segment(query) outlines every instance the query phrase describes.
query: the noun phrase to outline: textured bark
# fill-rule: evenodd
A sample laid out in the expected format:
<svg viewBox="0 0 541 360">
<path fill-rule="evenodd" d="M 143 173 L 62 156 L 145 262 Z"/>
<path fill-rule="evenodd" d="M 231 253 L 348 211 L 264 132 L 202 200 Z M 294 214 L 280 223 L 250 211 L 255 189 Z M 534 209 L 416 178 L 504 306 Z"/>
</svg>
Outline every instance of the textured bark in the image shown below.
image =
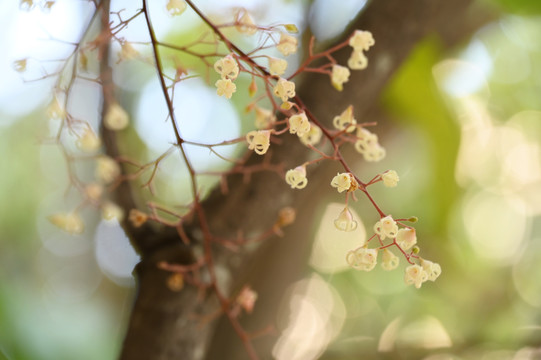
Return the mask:
<svg viewBox="0 0 541 360">
<path fill-rule="evenodd" d="M 310 183 L 305 191 L 292 191 L 282 179 L 274 174 L 258 173 L 246 185 L 241 176 L 231 176 L 228 181 L 230 191 L 226 196 L 217 190 L 203 204 L 212 233 L 224 237 L 234 237 L 241 228 L 246 235 L 259 232 L 272 226 L 281 207 L 291 205 L 298 209 L 297 222 L 286 229 L 285 237 L 268 241 L 255 250 L 234 253 L 221 247 L 215 247 L 216 264 L 223 269 L 224 279 L 220 285 L 227 294 L 236 291 L 244 284 L 250 283 L 259 294 L 255 313 L 244 319 L 247 330 L 256 330 L 273 323 L 279 301 L 287 285 L 302 276 L 310 247 L 311 236 L 307 233 L 313 214 L 309 209 L 315 209 L 322 199 L 314 193 L 339 170 L 335 163 L 321 165 L 309 175 Z M 211 294 L 205 299 L 198 298 L 198 290 L 190 286 L 177 293 L 168 290 L 165 284 L 167 273 L 156 268 L 159 261 L 186 264 L 194 262 L 193 250 L 182 244 L 176 232 L 166 228 L 153 228 L 147 225 L 136 229 L 125 223 L 126 231 L 143 258 L 136 270 L 138 290 L 121 357 L 123 359 L 245 359 L 247 355 L 227 319 L 204 322 L 197 318 L 196 314 L 212 314 L 219 307 Z M 467 8 L 472 0 L 378 0 L 370 3 L 352 27 L 370 30 L 376 39 L 376 45 L 368 53 L 370 64 L 366 71 L 354 71 L 343 92 L 334 91 L 327 76 L 311 75 L 304 77 L 302 85 L 298 87 L 298 95 L 319 120 L 327 122 L 353 103 L 356 117 L 363 120 L 377 108 L 379 96 L 391 77 L 417 42 L 432 32 L 442 28 L 449 43 L 459 38 L 443 24 L 469 24 Z M 273 163 L 284 162 L 286 169 L 295 166 L 306 160 L 312 153 L 293 136 L 285 135 L 281 146 L 271 146 Z M 274 337 L 265 337 L 255 343 L 262 358 L 269 358 Z M 198 222 L 196 219 L 184 229 L 193 242 L 201 242 L 201 232 L 198 228 Z M 124 184 L 119 190 L 119 198 L 127 209 L 133 206 L 129 186 Z M 346 63 L 350 50 L 345 50 L 336 56 L 340 64 Z M 110 153 L 115 155 L 114 140 L 111 134 L 104 134 L 110 141 L 108 147 Z M 258 163 L 262 158 L 255 156 L 249 162 Z"/>
</svg>

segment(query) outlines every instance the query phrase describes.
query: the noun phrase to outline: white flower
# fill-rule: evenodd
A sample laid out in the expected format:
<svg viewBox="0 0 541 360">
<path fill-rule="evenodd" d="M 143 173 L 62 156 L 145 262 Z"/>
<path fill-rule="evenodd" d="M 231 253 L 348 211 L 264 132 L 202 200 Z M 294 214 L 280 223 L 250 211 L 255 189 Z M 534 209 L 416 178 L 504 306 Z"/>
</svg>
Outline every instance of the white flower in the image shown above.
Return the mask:
<svg viewBox="0 0 541 360">
<path fill-rule="evenodd" d="M 417 265 L 409 265 L 405 270 L 405 277 L 404 279 L 406 284 L 411 285 L 409 284 L 414 284 L 416 288 L 420 288 L 423 282 L 425 282 L 428 278 L 428 276 L 421 266 Z"/>
<path fill-rule="evenodd" d="M 343 91 L 343 84 L 349 80 L 350 72 L 348 68 L 343 66 L 337 65 L 333 65 L 332 69 L 331 78 L 331 82 L 334 87 L 339 91 Z"/>
<path fill-rule="evenodd" d="M 322 131 L 319 127 L 312 123 L 310 123 L 310 130 L 306 133 L 305 133 L 301 136 L 299 136 L 301 142 L 305 145 L 311 145 L 313 146 L 317 144 L 321 139 L 322 135 Z"/>
<path fill-rule="evenodd" d="M 385 248 L 383 252 L 382 261 L 382 268 L 385 270 L 389 271 L 394 269 L 398 266 L 399 262 L 399 258 L 386 248 Z"/>
<path fill-rule="evenodd" d="M 224 96 L 225 98 L 230 99 L 231 98 L 233 93 L 236 92 L 236 85 L 229 79 L 220 79 L 214 84 L 217 88 L 217 94 L 220 96 Z"/>
<path fill-rule="evenodd" d="M 381 240 L 383 240 L 388 237 L 389 238 L 395 238 L 398 233 L 398 226 L 395 220 L 389 215 L 380 219 L 374 226 L 374 232 L 378 235 Z"/>
<path fill-rule="evenodd" d="M 358 152 L 362 154 L 366 161 L 372 162 L 379 161 L 385 157 L 385 149 L 378 144 L 378 136 L 363 128 L 359 128 L 357 132 L 357 136 L 358 140 L 355 144 L 355 148 Z"/>
<path fill-rule="evenodd" d="M 434 281 L 438 278 L 441 273 L 441 266 L 437 263 L 432 262 L 427 260 L 421 259 L 421 265 L 424 271 L 426 272 L 427 276 L 427 280 Z"/>
<path fill-rule="evenodd" d="M 389 171 L 384 172 L 381 176 L 384 186 L 389 187 L 396 187 L 399 180 L 399 177 L 396 171 L 392 170 L 387 170 Z"/>
<path fill-rule="evenodd" d="M 341 212 L 338 217 L 334 220 L 334 224 L 337 229 L 341 231 L 354 231 L 357 227 L 357 222 L 353 219 L 353 215 L 352 214 L 346 206 Z"/>
<path fill-rule="evenodd" d="M 305 166 L 299 166 L 294 169 L 291 169 L 286 172 L 285 179 L 287 183 L 288 184 L 293 188 L 302 189 L 306 186 L 308 181 L 306 177 L 306 171 Z"/>
<path fill-rule="evenodd" d="M 296 97 L 295 96 L 295 83 L 286 80 L 282 78 L 280 78 L 277 82 L 273 90 L 274 95 L 275 95 L 280 98 L 284 102 L 285 102 L 290 98 Z"/>
<path fill-rule="evenodd" d="M 78 214 L 74 212 L 69 213 L 60 213 L 49 216 L 48 219 L 52 224 L 65 231 L 71 234 L 81 234 L 84 229 L 84 224 L 82 220 Z"/>
<path fill-rule="evenodd" d="M 127 112 L 117 103 L 113 101 L 110 105 L 104 118 L 104 126 L 110 130 L 116 131 L 125 129 L 129 122 L 129 117 Z"/>
<path fill-rule="evenodd" d="M 248 143 L 250 150 L 254 150 L 257 154 L 262 155 L 266 153 L 270 146 L 270 136 L 271 132 L 268 130 L 261 130 L 257 131 L 252 131 L 246 134 L 246 140 Z"/>
<path fill-rule="evenodd" d="M 277 46 L 278 51 L 282 53 L 285 57 L 297 51 L 297 44 L 298 42 L 296 38 L 287 34 L 283 33 L 281 33 L 280 40 Z"/>
<path fill-rule="evenodd" d="M 351 105 L 338 116 L 335 116 L 333 120 L 333 124 L 336 129 L 341 130 L 345 130 L 348 132 L 353 132 L 355 129 L 356 121 L 357 120 L 353 118 L 353 106 Z"/>
<path fill-rule="evenodd" d="M 120 168 L 118 164 L 115 160 L 110 157 L 106 156 L 100 156 L 96 161 L 96 166 L 95 175 L 98 180 L 106 184 L 108 184 L 112 182 L 119 176 L 121 172 Z"/>
<path fill-rule="evenodd" d="M 353 70 L 362 70 L 368 67 L 368 60 L 367 58 L 362 51 L 359 51 L 353 50 L 348 61 L 348 67 Z"/>
<path fill-rule="evenodd" d="M 170 16 L 177 16 L 181 14 L 186 10 L 187 6 L 186 2 L 183 0 L 169 0 L 166 6 L 167 11 Z"/>
<path fill-rule="evenodd" d="M 300 138 L 306 134 L 310 131 L 311 126 L 309 121 L 304 111 L 303 112 L 292 116 L 288 119 L 289 125 L 289 132 L 292 134 L 297 134 Z"/>
<path fill-rule="evenodd" d="M 255 124 L 256 128 L 261 129 L 266 129 L 270 127 L 276 120 L 274 113 L 270 110 L 262 108 L 256 106 L 255 109 L 256 116 L 255 117 Z"/>
<path fill-rule="evenodd" d="M 101 143 L 100 139 L 98 138 L 91 128 L 87 127 L 86 127 L 83 133 L 76 143 L 77 147 L 84 151 L 88 152 L 92 152 L 96 150 L 100 147 Z"/>
<path fill-rule="evenodd" d="M 377 249 L 369 249 L 362 247 L 355 250 L 349 251 L 346 256 L 346 261 L 348 265 L 357 270 L 370 271 L 376 266 L 377 262 Z"/>
<path fill-rule="evenodd" d="M 235 80 L 239 73 L 239 68 L 237 62 L 234 57 L 230 54 L 221 59 L 217 60 L 214 65 L 214 68 L 217 73 L 220 74 L 222 80 L 230 79 L 231 80 Z"/>
<path fill-rule="evenodd" d="M 410 249 L 417 243 L 416 232 L 414 228 L 403 228 L 399 230 L 396 236 L 396 243 L 405 251 L 409 250 Z"/>
<path fill-rule="evenodd" d="M 358 184 L 356 180 L 352 174 L 350 173 L 339 173 L 332 179 L 331 184 L 331 186 L 337 188 L 338 192 L 340 193 L 344 191 L 353 191 L 357 189 L 358 188 Z"/>
<path fill-rule="evenodd" d="M 365 51 L 375 44 L 375 41 L 371 32 L 359 30 L 355 30 L 349 41 L 349 45 L 357 51 Z"/>
<path fill-rule="evenodd" d="M 244 33 L 248 35 L 252 35 L 256 33 L 257 31 L 257 27 L 254 22 L 250 14 L 245 10 L 244 10 L 243 14 L 238 21 L 236 28 L 240 33 Z"/>
<path fill-rule="evenodd" d="M 270 57 L 268 58 L 269 66 L 269 71 L 271 75 L 277 75 L 279 76 L 284 74 L 287 68 L 288 64 L 286 60 L 277 58 Z"/>
<path fill-rule="evenodd" d="M 123 220 L 124 216 L 124 211 L 116 204 L 112 202 L 107 202 L 103 204 L 102 209 L 102 215 L 103 219 L 107 220 L 111 220 L 115 219 L 119 222 Z"/>
</svg>

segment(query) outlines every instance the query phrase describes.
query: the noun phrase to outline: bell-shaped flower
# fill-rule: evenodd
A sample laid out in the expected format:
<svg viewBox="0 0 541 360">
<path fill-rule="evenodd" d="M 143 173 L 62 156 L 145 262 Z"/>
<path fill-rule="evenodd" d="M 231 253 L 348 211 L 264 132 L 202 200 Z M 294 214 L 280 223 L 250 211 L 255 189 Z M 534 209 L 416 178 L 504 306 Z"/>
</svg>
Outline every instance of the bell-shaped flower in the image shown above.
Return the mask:
<svg viewBox="0 0 541 360">
<path fill-rule="evenodd" d="M 237 62 L 235 58 L 230 54 L 221 59 L 217 60 L 214 65 L 214 68 L 217 73 L 220 74 L 222 80 L 230 79 L 231 80 L 235 80 L 239 73 L 239 67 Z"/>
<path fill-rule="evenodd" d="M 398 226 L 390 214 L 388 216 L 381 218 L 374 226 L 374 232 L 378 235 L 381 240 L 388 238 L 395 238 L 398 233 Z"/>
<path fill-rule="evenodd" d="M 273 89 L 273 93 L 278 97 L 284 102 L 285 102 L 290 98 L 296 97 L 295 96 L 295 83 L 292 82 L 282 78 L 280 78 L 277 82 Z"/>
<path fill-rule="evenodd" d="M 288 64 L 286 60 L 277 58 L 269 57 L 268 59 L 269 67 L 269 71 L 271 75 L 275 75 L 280 76 L 284 74 L 287 68 Z"/>
<path fill-rule="evenodd" d="M 288 119 L 289 125 L 289 132 L 292 134 L 297 134 L 297 136 L 302 137 L 310 131 L 311 126 L 309 121 L 304 111 L 303 113 L 296 114 L 292 116 Z"/>
<path fill-rule="evenodd" d="M 352 70 L 362 70 L 368 67 L 368 60 L 366 56 L 365 56 L 363 52 L 354 50 L 351 54 L 349 58 L 347 63 L 349 68 Z"/>
<path fill-rule="evenodd" d="M 222 96 L 223 96 L 228 99 L 232 98 L 232 94 L 236 92 L 236 85 L 229 79 L 220 79 L 214 84 L 217 88 L 217 95 Z"/>
<path fill-rule="evenodd" d="M 101 156 L 97 158 L 96 162 L 95 177 L 100 181 L 106 184 L 113 182 L 120 174 L 121 170 L 117 162 L 113 158 L 106 156 Z"/>
<path fill-rule="evenodd" d="M 281 53 L 285 56 L 287 56 L 296 52 L 298 43 L 297 39 L 294 37 L 285 33 L 281 33 L 280 39 L 279 42 L 276 47 L 277 47 L 278 51 Z"/>
<path fill-rule="evenodd" d="M 339 91 L 343 91 L 343 84 L 347 82 L 349 79 L 350 74 L 350 70 L 346 67 L 339 65 L 334 64 L 332 68 L 331 79 L 332 86 Z"/>
<path fill-rule="evenodd" d="M 104 125 L 107 129 L 111 130 L 116 131 L 122 130 L 126 128 L 129 122 L 129 114 L 116 102 L 112 102 L 109 106 L 105 115 L 104 120 Z"/>
<path fill-rule="evenodd" d="M 438 278 L 441 273 L 441 266 L 437 263 L 423 259 L 422 258 L 420 262 L 423 269 L 427 274 L 427 280 L 434 281 Z"/>
<path fill-rule="evenodd" d="M 346 261 L 349 266 L 357 270 L 370 271 L 374 269 L 377 263 L 377 249 L 370 249 L 363 247 L 357 249 L 349 251 L 346 255 Z"/>
<path fill-rule="evenodd" d="M 301 136 L 299 136 L 300 141 L 305 145 L 310 145 L 314 146 L 314 145 L 318 144 L 321 139 L 322 135 L 322 131 L 319 127 L 312 123 L 310 123 L 310 130 L 306 133 Z"/>
<path fill-rule="evenodd" d="M 389 271 L 394 269 L 398 267 L 399 262 L 399 258 L 388 249 L 386 247 L 383 251 L 382 260 L 382 264 L 381 264 L 383 269 Z"/>
<path fill-rule="evenodd" d="M 384 186 L 389 187 L 396 187 L 398 183 L 399 179 L 399 177 L 396 171 L 392 170 L 389 170 L 380 175 L 383 182 Z"/>
<path fill-rule="evenodd" d="M 270 127 L 276 120 L 276 118 L 274 114 L 271 110 L 266 109 L 256 106 L 255 109 L 255 124 L 256 128 L 261 129 L 266 129 Z"/>
<path fill-rule="evenodd" d="M 334 220 L 334 226 L 339 230 L 348 232 L 350 231 L 354 231 L 357 227 L 357 222 L 353 219 L 353 215 L 352 214 L 349 210 L 347 206 L 341 211 L 341 212 L 338 217 Z"/>
<path fill-rule="evenodd" d="M 375 41 L 371 32 L 359 30 L 355 30 L 349 41 L 349 45 L 355 49 L 353 50 L 360 51 L 365 51 L 375 44 Z"/>
<path fill-rule="evenodd" d="M 409 250 L 410 249 L 417 243 L 416 232 L 414 228 L 403 228 L 399 230 L 396 236 L 396 243 L 405 251 Z"/>
<path fill-rule="evenodd" d="M 425 282 L 428 278 L 428 274 L 424 271 L 422 267 L 418 265 L 411 265 L 407 267 L 406 266 L 404 280 L 407 285 L 414 284 L 416 288 L 420 288 L 423 282 Z"/>
<path fill-rule="evenodd" d="M 356 119 L 354 119 L 353 114 L 353 105 L 349 105 L 339 116 L 334 116 L 333 123 L 334 127 L 339 130 L 344 130 L 350 133 L 354 131 L 356 127 L 355 126 L 357 123 Z"/>
<path fill-rule="evenodd" d="M 257 31 L 257 27 L 254 21 L 248 11 L 244 10 L 243 14 L 240 17 L 236 26 L 237 31 L 248 35 L 252 35 L 256 33 Z"/>
<path fill-rule="evenodd" d="M 259 130 L 257 131 L 250 131 L 246 136 L 246 140 L 249 146 L 249 150 L 254 150 L 257 154 L 262 155 L 266 153 L 270 146 L 270 138 L 271 130 Z"/>
<path fill-rule="evenodd" d="M 288 184 L 293 188 L 302 189 L 306 186 L 308 181 L 306 177 L 306 170 L 305 166 L 299 166 L 294 169 L 291 169 L 286 172 L 285 179 L 287 183 Z"/>
<path fill-rule="evenodd" d="M 339 173 L 332 179 L 331 183 L 331 187 L 337 188 L 338 192 L 340 193 L 344 191 L 353 191 L 357 189 L 358 188 L 358 184 L 354 176 L 350 173 Z"/>
<path fill-rule="evenodd" d="M 186 10 L 187 6 L 186 2 L 183 0 L 169 0 L 166 5 L 166 7 L 167 11 L 170 16 L 177 16 L 181 14 Z"/>
</svg>

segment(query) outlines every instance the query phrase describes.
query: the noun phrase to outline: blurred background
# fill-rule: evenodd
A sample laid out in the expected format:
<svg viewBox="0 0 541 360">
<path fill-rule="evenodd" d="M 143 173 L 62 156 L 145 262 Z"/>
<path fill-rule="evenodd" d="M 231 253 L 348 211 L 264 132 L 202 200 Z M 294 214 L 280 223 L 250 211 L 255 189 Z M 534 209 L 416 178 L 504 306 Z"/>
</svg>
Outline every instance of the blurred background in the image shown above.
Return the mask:
<svg viewBox="0 0 541 360">
<path fill-rule="evenodd" d="M 322 218 L 310 232 L 314 239 L 309 276 L 291 286 L 283 301 L 283 313 L 277 314 L 279 336 L 272 355 L 279 359 L 348 359 L 363 354 L 368 358 L 487 359 L 541 359 L 541 99 L 541 4 L 535 0 L 485 0 L 475 5 L 485 7 L 490 19 L 455 48 L 446 48 L 436 35 L 421 41 L 387 87 L 382 101 L 389 117 L 379 140 L 387 151 L 387 158 L 378 164 L 362 164 L 362 177 L 368 178 L 387 169 L 395 169 L 402 179 L 396 189 L 374 188 L 374 195 L 383 208 L 399 211 L 401 216 L 418 216 L 417 231 L 423 257 L 441 264 L 443 273 L 435 283 L 425 283 L 420 290 L 404 285 L 402 263 L 397 271 L 365 273 L 347 269 L 344 252 L 360 245 L 372 231 L 374 212 L 364 205 L 352 206 L 361 225 L 353 234 L 338 233 L 331 224 L 342 204 L 326 203 L 315 213 Z M 54 72 L 80 35 L 92 7 L 84 2 L 57 0 L 51 8 L 26 1 L 2 1 L 0 5 L 0 147 L 2 170 L 0 185 L 0 359 L 114 359 L 118 354 L 134 293 L 131 272 L 138 258 L 115 220 L 102 220 L 98 212 L 90 207 L 82 212 L 86 229 L 82 235 L 70 235 L 53 226 L 46 217 L 77 206 L 81 195 L 71 189 L 64 150 L 49 141 L 59 126 L 46 115 L 55 78 L 43 76 Z M 326 1 L 279 1 L 270 5 L 262 1 L 200 1 L 203 10 L 216 15 L 238 5 L 250 10 L 257 23 L 295 23 L 301 31 L 309 28 L 320 42 L 339 35 L 354 15 L 364 7 L 364 1 L 344 1 L 338 10 Z M 141 150 L 135 154 L 141 162 L 153 160 L 170 146 L 169 124 L 141 122 L 149 113 L 166 120 L 153 68 L 139 60 L 117 63 L 115 83 L 125 91 L 135 126 L 128 135 Z M 240 93 L 232 103 L 214 96 L 214 89 L 200 79 L 178 89 L 176 106 L 190 112 L 186 118 L 200 118 L 196 125 L 182 124 L 191 139 L 210 142 L 238 136 L 252 128 L 243 109 L 250 99 Z M 188 201 L 185 197 L 188 177 L 174 160 L 166 160 L 157 176 L 157 200 L 171 205 Z M 151 7 L 159 37 L 175 40 L 202 26 L 191 13 L 181 20 L 168 18 L 164 1 L 157 1 Z M 97 128 L 99 89 L 81 81 L 71 110 Z M 191 155 L 201 166 L 200 171 L 222 169 L 227 166 L 215 156 L 194 148 Z M 122 33 L 144 55 L 147 37 L 137 21 Z M 131 13 L 140 6 L 132 1 L 113 1 L 113 8 Z M 222 154 L 235 157 L 245 149 L 234 145 Z M 77 165 L 82 173 L 93 173 L 83 160 Z M 193 107 L 197 101 L 214 103 L 214 107 Z M 210 176 L 205 184 L 209 190 L 218 181 Z M 297 60 L 288 59 L 291 73 Z M 74 139 L 62 139 L 68 148 Z"/>
</svg>

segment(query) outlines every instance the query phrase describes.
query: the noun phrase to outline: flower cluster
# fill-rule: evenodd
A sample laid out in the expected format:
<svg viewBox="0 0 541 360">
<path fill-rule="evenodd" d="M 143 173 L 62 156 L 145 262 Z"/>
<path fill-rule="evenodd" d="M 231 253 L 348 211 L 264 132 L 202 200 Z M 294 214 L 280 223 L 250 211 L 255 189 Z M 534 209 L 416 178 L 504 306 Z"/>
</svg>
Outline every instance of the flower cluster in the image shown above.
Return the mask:
<svg viewBox="0 0 541 360">
<path fill-rule="evenodd" d="M 415 254 L 420 250 L 415 245 L 417 241 L 415 229 L 411 227 L 404 227 L 399 229 L 399 223 L 390 215 L 380 218 L 374 226 L 375 235 L 379 240 L 381 247 L 369 249 L 367 244 L 354 250 L 349 251 L 346 255 L 346 262 L 353 268 L 359 270 L 369 271 L 373 269 L 377 262 L 377 254 L 380 250 L 383 253 L 381 267 L 385 270 L 392 270 L 398 267 L 399 263 L 399 259 L 390 249 L 391 245 L 397 247 L 406 257 L 406 259 L 410 265 L 406 267 L 404 280 L 406 284 L 413 284 L 416 288 L 420 288 L 423 283 L 429 280 L 434 282 L 441 273 L 441 268 L 439 264 L 424 259 Z M 390 244 L 385 245 L 383 241 L 387 239 L 393 240 Z M 414 263 L 412 259 L 418 261 L 418 264 Z"/>
<path fill-rule="evenodd" d="M 239 67 L 237 62 L 235 58 L 230 54 L 221 59 L 217 60 L 214 65 L 215 71 L 222 77 L 214 84 L 217 88 L 217 93 L 219 96 L 223 96 L 229 99 L 233 96 L 232 95 L 236 90 L 236 86 L 233 82 L 237 77 L 239 73 Z"/>
<path fill-rule="evenodd" d="M 368 61 L 364 53 L 366 51 L 375 44 L 374 38 L 370 32 L 366 31 L 356 30 L 349 40 L 349 45 L 354 49 L 348 61 L 348 66 L 353 70 L 361 70 L 366 68 L 368 64 Z"/>
<path fill-rule="evenodd" d="M 357 140 L 355 144 L 355 149 L 361 154 L 362 154 L 365 160 L 371 162 L 376 162 L 382 160 L 385 156 L 386 153 L 384 148 L 379 144 L 377 135 L 372 133 L 366 129 L 362 127 L 357 130 Z"/>
</svg>

